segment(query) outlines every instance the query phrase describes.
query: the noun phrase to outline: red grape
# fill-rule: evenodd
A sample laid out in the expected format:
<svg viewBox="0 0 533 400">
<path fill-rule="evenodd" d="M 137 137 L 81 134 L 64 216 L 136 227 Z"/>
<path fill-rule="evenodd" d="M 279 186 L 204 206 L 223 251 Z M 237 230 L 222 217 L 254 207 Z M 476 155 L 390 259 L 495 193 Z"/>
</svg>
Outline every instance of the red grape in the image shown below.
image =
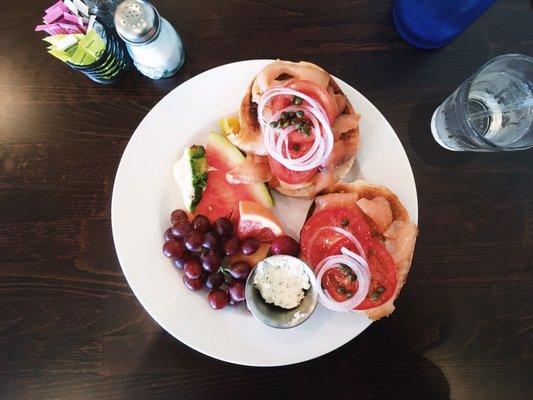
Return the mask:
<svg viewBox="0 0 533 400">
<path fill-rule="evenodd" d="M 184 270 L 187 277 L 191 279 L 199 279 L 202 274 L 202 267 L 200 263 L 197 259 L 193 258 L 189 258 L 184 264 Z"/>
<path fill-rule="evenodd" d="M 164 243 L 163 248 L 163 253 L 166 257 L 173 258 L 177 258 L 181 256 L 184 252 L 183 242 L 173 239 Z"/>
<path fill-rule="evenodd" d="M 174 239 L 174 235 L 172 233 L 172 227 L 169 227 L 164 233 L 164 237 L 165 241 L 168 241 Z"/>
<path fill-rule="evenodd" d="M 223 246 L 224 254 L 227 256 L 231 256 L 235 255 L 239 253 L 241 249 L 241 244 L 240 240 L 236 235 L 225 242 Z"/>
<path fill-rule="evenodd" d="M 187 288 L 194 291 L 200 290 L 203 287 L 204 283 L 203 279 L 200 278 L 196 279 L 191 279 L 185 275 L 183 275 L 183 281 Z"/>
<path fill-rule="evenodd" d="M 278 254 L 290 255 L 296 257 L 300 254 L 300 246 L 298 242 L 291 237 L 285 235 L 277 237 L 272 241 L 270 251 L 274 255 L 280 255 Z"/>
<path fill-rule="evenodd" d="M 220 259 L 224 258 L 226 256 L 223 253 L 222 247 L 220 245 L 212 249 L 214 253 L 218 255 Z"/>
<path fill-rule="evenodd" d="M 225 284 L 228 288 L 232 286 L 236 281 L 236 280 L 231 274 L 227 274 L 225 277 L 224 282 Z"/>
<path fill-rule="evenodd" d="M 206 233 L 205 233 L 203 237 L 203 247 L 209 249 L 217 249 L 219 246 L 219 240 L 216 234 L 210 231 Z"/>
<path fill-rule="evenodd" d="M 206 280 L 205 284 L 208 288 L 213 289 L 219 288 L 224 282 L 224 277 L 220 272 L 216 271 L 210 273 Z"/>
<path fill-rule="evenodd" d="M 224 308 L 228 303 L 229 299 L 227 294 L 224 290 L 220 289 L 212 289 L 208 295 L 208 300 L 211 307 L 216 310 Z"/>
<path fill-rule="evenodd" d="M 243 280 L 247 279 L 247 278 L 251 271 L 251 265 L 244 261 L 240 261 L 231 265 L 229 269 L 230 274 L 236 279 Z"/>
<path fill-rule="evenodd" d="M 246 255 L 251 255 L 255 253 L 259 248 L 259 243 L 256 238 L 248 237 L 250 238 L 245 238 L 242 242 L 241 247 L 242 253 Z"/>
<path fill-rule="evenodd" d="M 206 250 L 200 257 L 200 258 L 203 268 L 207 271 L 211 272 L 216 270 L 220 267 L 221 261 L 220 257 L 215 250 Z"/>
<path fill-rule="evenodd" d="M 236 301 L 232 298 L 230 296 L 229 303 L 229 304 L 233 306 L 237 306 L 243 302 L 244 301 Z"/>
<path fill-rule="evenodd" d="M 233 231 L 233 226 L 230 220 L 227 218 L 222 217 L 222 218 L 217 219 L 214 224 L 215 232 L 221 237 L 229 237 L 232 235 Z"/>
<path fill-rule="evenodd" d="M 190 251 L 196 251 L 200 250 L 203 242 L 203 238 L 202 234 L 196 231 L 192 231 L 185 236 L 184 241 L 185 247 Z"/>
<path fill-rule="evenodd" d="M 190 255 L 186 250 L 182 256 L 173 259 L 174 266 L 179 269 L 183 269 L 185 265 L 185 263 L 190 257 Z"/>
<path fill-rule="evenodd" d="M 232 299 L 239 302 L 244 300 L 245 298 L 245 283 L 241 281 L 236 281 L 229 289 L 229 294 L 231 298 Z"/>
<path fill-rule="evenodd" d="M 185 220 L 179 220 L 173 225 L 172 230 L 172 234 L 177 238 L 184 238 L 186 235 L 192 231 L 192 225 L 189 221 Z"/>
<path fill-rule="evenodd" d="M 178 209 L 176 210 L 174 210 L 171 214 L 171 220 L 172 224 L 174 224 L 178 221 L 183 220 L 187 221 L 188 220 L 188 216 L 186 212 L 184 210 Z"/>
<path fill-rule="evenodd" d="M 195 230 L 203 234 L 204 233 L 208 231 L 210 227 L 210 223 L 208 218 L 204 215 L 199 214 L 194 217 L 192 221 L 192 225 L 194 229 Z"/>
</svg>

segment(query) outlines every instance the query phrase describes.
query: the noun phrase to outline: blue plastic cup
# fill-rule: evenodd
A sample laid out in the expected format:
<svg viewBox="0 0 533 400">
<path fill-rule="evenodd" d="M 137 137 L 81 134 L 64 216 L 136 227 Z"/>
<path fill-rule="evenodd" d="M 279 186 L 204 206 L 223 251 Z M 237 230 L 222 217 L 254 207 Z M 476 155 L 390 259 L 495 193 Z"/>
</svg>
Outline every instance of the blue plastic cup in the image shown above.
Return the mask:
<svg viewBox="0 0 533 400">
<path fill-rule="evenodd" d="M 393 7 L 393 18 L 398 32 L 404 40 L 416 47 L 424 49 L 434 49 L 444 47 L 450 43 L 471 24 L 485 12 L 497 0 L 396 0 Z"/>
</svg>

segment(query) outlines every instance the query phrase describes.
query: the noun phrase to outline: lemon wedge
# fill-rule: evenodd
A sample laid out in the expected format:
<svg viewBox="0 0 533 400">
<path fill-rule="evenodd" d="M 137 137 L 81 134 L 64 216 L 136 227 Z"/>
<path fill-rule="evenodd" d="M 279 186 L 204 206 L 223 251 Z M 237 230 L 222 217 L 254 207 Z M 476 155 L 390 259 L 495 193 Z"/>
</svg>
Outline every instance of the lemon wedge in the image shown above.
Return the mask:
<svg viewBox="0 0 533 400">
<path fill-rule="evenodd" d="M 227 136 L 231 134 L 237 134 L 240 130 L 240 126 L 238 117 L 234 116 L 226 118 L 224 118 L 220 119 L 220 125 L 224 136 Z"/>
</svg>

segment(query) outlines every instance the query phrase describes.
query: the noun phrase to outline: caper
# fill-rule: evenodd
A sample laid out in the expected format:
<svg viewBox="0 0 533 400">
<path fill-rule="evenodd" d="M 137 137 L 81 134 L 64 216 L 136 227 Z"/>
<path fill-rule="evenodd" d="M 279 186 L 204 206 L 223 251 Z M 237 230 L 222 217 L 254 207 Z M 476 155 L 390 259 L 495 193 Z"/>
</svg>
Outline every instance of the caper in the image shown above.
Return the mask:
<svg viewBox="0 0 533 400">
<path fill-rule="evenodd" d="M 349 292 L 346 290 L 347 289 L 341 286 L 338 286 L 336 289 L 336 291 L 340 294 L 345 295 Z"/>
<path fill-rule="evenodd" d="M 351 291 L 341 286 L 338 286 L 336 289 L 337 293 L 338 293 L 345 296 L 346 298 L 350 298 L 353 297 L 354 293 Z"/>
<path fill-rule="evenodd" d="M 297 105 L 298 105 L 302 104 L 303 100 L 303 99 L 297 96 L 294 96 L 293 99 L 293 103 Z"/>
<path fill-rule="evenodd" d="M 277 127 L 279 122 L 277 121 L 273 121 L 271 122 L 270 123 L 270 127 L 275 128 Z"/>
<path fill-rule="evenodd" d="M 346 275 L 349 275 L 351 271 L 351 270 L 348 266 L 344 264 L 340 264 L 338 268 L 338 269 Z"/>
<path fill-rule="evenodd" d="M 375 301 L 377 301 L 385 291 L 386 289 L 382 286 L 378 286 L 375 291 L 372 292 L 369 296 L 370 300 Z"/>
<path fill-rule="evenodd" d="M 299 118 L 303 118 L 305 115 L 304 111 L 300 110 L 296 112 L 296 116 Z"/>
</svg>

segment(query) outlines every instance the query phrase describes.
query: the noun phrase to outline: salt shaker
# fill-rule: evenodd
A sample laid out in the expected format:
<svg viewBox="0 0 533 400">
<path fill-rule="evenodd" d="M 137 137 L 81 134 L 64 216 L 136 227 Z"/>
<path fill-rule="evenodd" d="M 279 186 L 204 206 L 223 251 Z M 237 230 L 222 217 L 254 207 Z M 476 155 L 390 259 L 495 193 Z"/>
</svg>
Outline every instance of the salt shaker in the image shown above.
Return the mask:
<svg viewBox="0 0 533 400">
<path fill-rule="evenodd" d="M 144 0 L 124 0 L 117 6 L 114 16 L 114 21 L 117 32 L 124 41 L 137 69 L 146 76 L 153 79 L 158 79 L 172 76 L 180 69 L 184 62 L 185 56 L 181 38 L 169 22 L 160 16 L 156 9 L 148 2 Z"/>
</svg>

